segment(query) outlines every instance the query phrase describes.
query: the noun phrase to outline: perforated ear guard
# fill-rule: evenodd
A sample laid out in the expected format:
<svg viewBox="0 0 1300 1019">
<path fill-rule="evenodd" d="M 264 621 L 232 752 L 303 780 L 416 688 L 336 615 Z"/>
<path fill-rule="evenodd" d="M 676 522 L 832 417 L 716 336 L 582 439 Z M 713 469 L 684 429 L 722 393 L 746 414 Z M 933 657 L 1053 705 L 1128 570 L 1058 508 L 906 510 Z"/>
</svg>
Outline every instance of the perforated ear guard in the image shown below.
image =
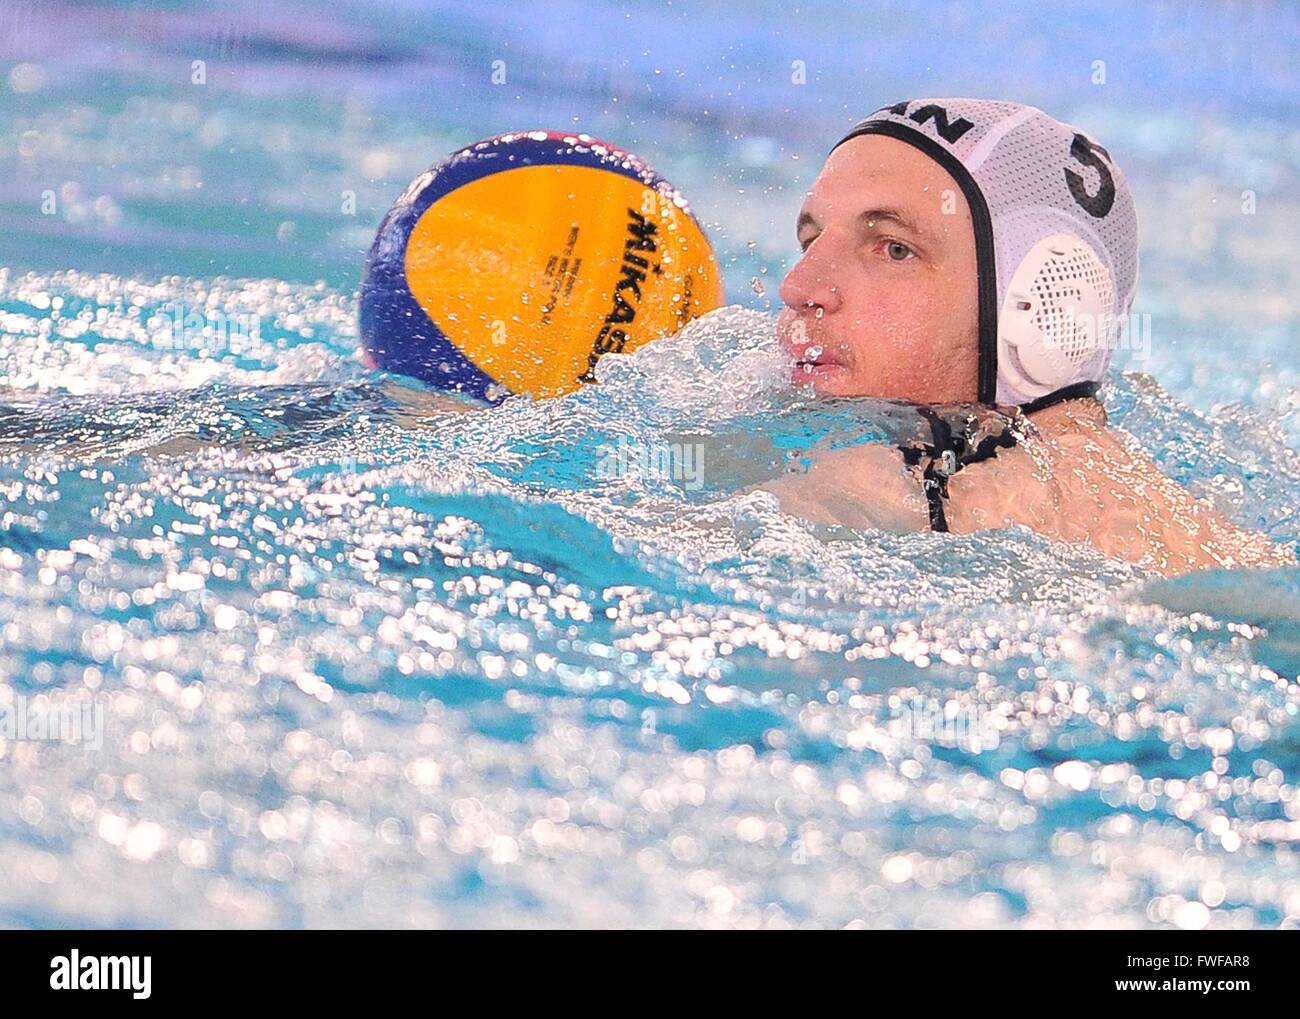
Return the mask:
<svg viewBox="0 0 1300 1019">
<path fill-rule="evenodd" d="M 1031 397 L 1044 396 L 1076 379 L 1081 368 L 1110 344 L 1114 327 L 1114 286 L 1110 272 L 1090 245 L 1072 234 L 1057 233 L 1037 241 L 1021 261 L 1009 284 L 998 319 L 998 361 L 1000 370 L 1019 391 Z"/>
</svg>

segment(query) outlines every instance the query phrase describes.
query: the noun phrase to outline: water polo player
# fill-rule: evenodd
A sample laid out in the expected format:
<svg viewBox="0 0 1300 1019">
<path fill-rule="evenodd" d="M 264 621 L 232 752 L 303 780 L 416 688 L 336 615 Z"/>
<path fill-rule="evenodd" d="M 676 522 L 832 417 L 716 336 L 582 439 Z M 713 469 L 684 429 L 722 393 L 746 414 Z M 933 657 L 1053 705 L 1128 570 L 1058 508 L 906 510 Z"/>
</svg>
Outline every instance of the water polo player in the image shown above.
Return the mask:
<svg viewBox="0 0 1300 1019">
<path fill-rule="evenodd" d="M 1203 568 L 1295 564 L 1294 553 L 1234 524 L 1176 484 L 1110 428 L 1096 392 L 1130 308 L 1138 277 L 1136 214 L 1128 186 L 1108 151 L 1085 134 L 1026 105 L 969 99 L 932 99 L 899 103 L 872 114 L 835 146 L 806 198 L 796 227 L 803 254 L 782 283 L 779 334 L 794 360 L 794 380 L 823 397 L 874 397 L 920 404 L 930 434 L 903 447 L 863 446 L 823 455 L 806 474 L 770 483 L 785 510 L 813 520 L 857 526 L 966 532 L 1021 524 L 1057 541 L 1090 543 L 1103 552 L 1166 574 Z"/>
<path fill-rule="evenodd" d="M 870 444 L 819 456 L 807 474 L 768 483 L 786 511 L 813 521 L 903 530 L 973 531 L 1021 524 L 1055 540 L 1090 543 L 1103 552 L 1167 574 L 1208 567 L 1290 564 L 1295 556 L 1196 500 L 1108 427 L 1097 391 L 1131 305 L 1138 274 L 1136 214 L 1128 187 L 1109 153 L 1087 135 L 1033 108 L 1005 102 L 947 99 L 901 102 L 867 117 L 835 147 L 807 197 L 796 228 L 804 253 L 782 284 L 779 334 L 794 361 L 793 381 L 821 397 L 875 397 L 914 404 L 926 434 L 900 448 Z M 523 132 L 469 145 L 413 181 L 386 216 L 370 252 L 360 299 L 361 338 L 367 364 L 422 380 L 437 389 L 494 403 L 513 394 L 559 396 L 590 380 L 601 356 L 634 350 L 724 303 L 720 277 L 708 240 L 678 191 L 633 155 L 606 142 L 562 132 Z"/>
</svg>

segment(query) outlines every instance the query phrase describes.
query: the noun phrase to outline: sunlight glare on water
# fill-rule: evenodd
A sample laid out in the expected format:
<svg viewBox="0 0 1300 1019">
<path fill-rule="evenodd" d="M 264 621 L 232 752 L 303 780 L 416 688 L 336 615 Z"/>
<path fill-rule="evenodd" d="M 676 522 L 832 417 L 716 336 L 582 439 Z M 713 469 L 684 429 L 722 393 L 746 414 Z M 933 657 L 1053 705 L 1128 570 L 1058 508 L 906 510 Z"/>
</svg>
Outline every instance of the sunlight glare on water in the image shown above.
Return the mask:
<svg viewBox="0 0 1300 1019">
<path fill-rule="evenodd" d="M 1299 593 L 1294 572 L 1239 585 L 1203 578 L 1144 587 L 1130 568 L 1017 531 L 963 538 L 846 533 L 824 541 L 761 493 L 719 492 L 644 467 L 601 478 L 610 450 L 699 445 L 702 466 L 745 458 L 756 479 L 835 432 L 860 432 L 868 422 L 782 405 L 769 317 L 737 308 L 716 313 L 675 339 L 602 365 L 602 384 L 564 399 L 465 413 L 357 372 L 346 298 L 312 288 L 279 295 L 259 283 L 232 285 L 230 300 L 298 316 L 298 357 L 253 351 L 199 380 L 132 338 L 130 286 L 99 279 L 89 301 L 120 308 L 104 318 L 86 393 L 59 393 L 39 314 L 12 311 L 37 293 L 90 294 L 90 281 L 63 277 L 9 283 L 11 352 L 31 394 L 5 412 L 4 697 L 103 704 L 103 750 L 6 743 L 6 857 L 37 880 L 7 885 L 7 915 L 108 924 L 725 924 L 1274 924 L 1293 911 L 1294 752 Z M 121 390 L 142 373 L 191 390 L 184 402 Z M 1169 398 L 1122 382 L 1132 415 Z M 1267 598 L 1274 614 L 1265 632 L 1254 607 Z M 751 421 L 773 416 L 759 442 Z"/>
</svg>

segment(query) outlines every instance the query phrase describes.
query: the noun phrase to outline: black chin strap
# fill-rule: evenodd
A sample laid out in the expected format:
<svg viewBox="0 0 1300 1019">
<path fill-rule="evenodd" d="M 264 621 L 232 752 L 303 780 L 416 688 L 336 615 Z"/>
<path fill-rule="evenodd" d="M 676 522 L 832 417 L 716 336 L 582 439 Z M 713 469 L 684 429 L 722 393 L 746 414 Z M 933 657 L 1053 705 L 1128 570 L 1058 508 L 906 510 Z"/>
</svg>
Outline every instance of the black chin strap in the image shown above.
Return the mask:
<svg viewBox="0 0 1300 1019">
<path fill-rule="evenodd" d="M 931 406 L 918 406 L 917 410 L 928 423 L 931 431 L 931 442 L 915 440 L 899 446 L 907 466 L 917 467 L 924 464 L 922 483 L 928 506 L 930 527 L 935 532 L 948 532 L 944 501 L 948 498 L 948 480 L 966 465 L 989 459 L 999 450 L 1016 446 L 1024 433 L 1024 425 L 1029 415 L 1069 400 L 1094 397 L 1100 386 L 1095 382 L 1081 382 L 1060 389 L 1015 408 L 1002 418 L 1002 428 L 991 431 L 987 429 L 987 415 L 969 414 L 957 429 Z"/>
<path fill-rule="evenodd" d="M 1026 416 L 1054 405 L 1074 399 L 1094 397 L 1100 388 L 1100 383 L 1091 381 L 1085 381 L 1066 386 L 1028 403 L 1019 406 L 1019 411 Z"/>
</svg>

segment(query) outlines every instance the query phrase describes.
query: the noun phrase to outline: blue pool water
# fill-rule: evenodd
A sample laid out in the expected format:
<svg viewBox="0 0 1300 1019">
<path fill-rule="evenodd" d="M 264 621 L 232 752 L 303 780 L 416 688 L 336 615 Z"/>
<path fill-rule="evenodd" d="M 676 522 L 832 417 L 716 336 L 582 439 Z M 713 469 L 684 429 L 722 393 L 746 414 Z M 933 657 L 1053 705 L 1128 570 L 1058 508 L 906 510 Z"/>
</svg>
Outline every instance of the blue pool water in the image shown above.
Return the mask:
<svg viewBox="0 0 1300 1019">
<path fill-rule="evenodd" d="M 0 708 L 99 718 L 82 744 L 0 737 L 0 923 L 11 926 L 1173 926 L 1193 929 L 1294 926 L 1300 916 L 1300 569 L 1157 579 L 1088 551 L 1012 530 L 966 537 L 818 531 L 784 515 L 753 485 L 820 447 L 886 434 L 900 424 L 877 406 L 806 406 L 781 387 L 771 347 L 776 285 L 794 252 L 792 216 L 828 145 L 853 118 L 904 95 L 997 94 L 1036 103 L 1097 133 L 1130 173 L 1142 218 L 1148 348 L 1122 354 L 1106 392 L 1113 420 L 1178 481 L 1283 544 L 1300 538 L 1300 401 L 1296 377 L 1300 147 L 1294 16 L 1243 4 L 1215 13 L 1158 4 L 1137 15 L 1084 4 L 1041 24 L 1040 5 L 1012 6 L 989 22 L 944 4 L 882 6 L 852 14 L 821 4 L 446 5 L 406 3 L 260 4 L 30 4 L 0 3 Z M 717 244 L 734 305 L 631 357 L 602 361 L 601 384 L 562 400 L 467 414 L 365 369 L 356 354 L 355 289 L 374 226 L 406 181 L 453 146 L 507 129 L 570 126 L 629 145 L 683 188 Z M 690 450 L 689 469 L 662 476 L 636 458 Z M 192 312 L 210 327 L 205 341 L 174 327 Z M 606 471 L 611 450 L 626 450 L 632 470 Z M 793 60 L 806 61 L 808 85 L 789 83 Z"/>
</svg>

